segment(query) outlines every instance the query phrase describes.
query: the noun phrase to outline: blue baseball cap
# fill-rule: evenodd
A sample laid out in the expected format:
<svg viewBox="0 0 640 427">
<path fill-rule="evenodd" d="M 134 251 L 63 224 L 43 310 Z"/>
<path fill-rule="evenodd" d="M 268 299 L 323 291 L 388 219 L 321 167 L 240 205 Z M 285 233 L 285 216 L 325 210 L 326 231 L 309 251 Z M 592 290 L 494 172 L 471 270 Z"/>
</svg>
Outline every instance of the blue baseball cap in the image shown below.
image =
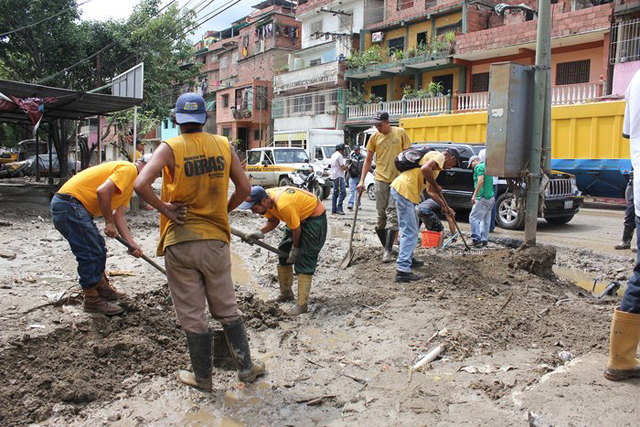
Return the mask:
<svg viewBox="0 0 640 427">
<path fill-rule="evenodd" d="M 264 199 L 269 197 L 264 188 L 260 186 L 253 186 L 249 197 L 238 207 L 241 209 L 247 210 L 252 208 L 255 204 L 260 202 Z"/>
<path fill-rule="evenodd" d="M 199 95 L 195 93 L 186 93 L 181 95 L 176 102 L 175 112 L 176 122 L 178 124 L 194 123 L 201 124 L 205 124 L 207 117 L 205 100 Z"/>
</svg>

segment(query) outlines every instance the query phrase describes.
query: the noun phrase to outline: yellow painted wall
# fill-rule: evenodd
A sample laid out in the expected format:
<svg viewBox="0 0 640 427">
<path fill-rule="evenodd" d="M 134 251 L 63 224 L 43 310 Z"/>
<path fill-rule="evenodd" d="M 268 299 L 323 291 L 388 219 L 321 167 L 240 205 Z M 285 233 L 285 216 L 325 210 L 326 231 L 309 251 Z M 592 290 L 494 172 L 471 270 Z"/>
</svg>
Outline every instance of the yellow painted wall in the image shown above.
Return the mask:
<svg viewBox="0 0 640 427">
<path fill-rule="evenodd" d="M 393 39 L 400 38 L 400 37 L 405 38 L 405 50 L 407 45 L 406 34 L 406 28 L 398 28 L 400 29 L 391 30 L 385 33 L 384 36 L 383 45 L 383 49 L 385 53 L 388 51 L 388 41 Z"/>
<path fill-rule="evenodd" d="M 403 90 L 402 86 L 409 84 L 413 89 L 414 83 L 413 76 L 394 76 L 394 89 L 393 98 L 389 101 L 397 100 L 401 100 L 403 95 Z"/>
<path fill-rule="evenodd" d="M 427 36 L 430 41 L 431 35 L 431 21 L 422 22 L 409 26 L 409 33 L 408 50 L 417 46 L 417 33 L 427 32 Z"/>
<path fill-rule="evenodd" d="M 629 148 L 629 141 L 622 137 L 622 127 L 625 105 L 625 101 L 612 101 L 577 105 L 552 107 L 552 158 L 559 159 L 628 159 L 630 155 Z M 401 119 L 400 124 L 407 132 L 413 142 L 430 141 L 450 141 L 462 143 L 486 143 L 487 112 L 472 112 L 474 113 L 454 114 Z"/>
<path fill-rule="evenodd" d="M 436 18 L 436 29 L 445 26 L 454 24 L 461 20 L 462 20 L 462 12 L 457 12 L 457 13 L 449 15 Z"/>
<path fill-rule="evenodd" d="M 423 73 L 422 76 L 422 87 L 427 89 L 428 84 L 432 81 L 434 77 L 451 74 L 453 74 L 453 89 L 459 89 L 460 69 L 458 68 L 451 68 L 449 69 L 441 70 Z"/>
</svg>

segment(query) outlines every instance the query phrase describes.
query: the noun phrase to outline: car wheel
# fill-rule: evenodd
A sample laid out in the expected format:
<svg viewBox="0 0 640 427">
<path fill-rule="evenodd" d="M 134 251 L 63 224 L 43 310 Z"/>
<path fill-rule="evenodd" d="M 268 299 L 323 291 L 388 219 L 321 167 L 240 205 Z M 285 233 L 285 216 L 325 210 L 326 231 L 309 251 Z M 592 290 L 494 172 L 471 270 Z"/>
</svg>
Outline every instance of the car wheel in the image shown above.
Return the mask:
<svg viewBox="0 0 640 427">
<path fill-rule="evenodd" d="M 506 229 L 521 229 L 524 225 L 524 212 L 522 211 L 522 207 L 516 208 L 515 199 L 511 194 L 505 193 L 499 196 L 496 202 L 497 205 L 496 220 L 497 225 Z"/>
<path fill-rule="evenodd" d="M 281 187 L 290 186 L 292 185 L 292 181 L 289 178 L 285 177 L 281 177 L 278 183 L 278 186 Z"/>
<path fill-rule="evenodd" d="M 565 224 L 569 222 L 573 219 L 574 215 L 566 215 L 568 216 L 555 217 L 545 218 L 546 221 L 551 224 L 560 225 Z"/>
<path fill-rule="evenodd" d="M 370 184 L 367 189 L 367 195 L 369 199 L 375 201 L 375 186 L 374 184 Z"/>
</svg>

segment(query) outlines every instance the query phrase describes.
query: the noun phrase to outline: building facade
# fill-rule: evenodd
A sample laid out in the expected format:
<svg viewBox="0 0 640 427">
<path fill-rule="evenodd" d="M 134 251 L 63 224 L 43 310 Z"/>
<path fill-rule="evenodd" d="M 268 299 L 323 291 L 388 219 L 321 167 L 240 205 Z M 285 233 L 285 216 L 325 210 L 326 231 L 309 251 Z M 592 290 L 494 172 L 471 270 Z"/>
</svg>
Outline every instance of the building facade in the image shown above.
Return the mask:
<svg viewBox="0 0 640 427">
<path fill-rule="evenodd" d="M 612 95 L 623 96 L 633 76 L 640 68 L 640 0 L 616 0 L 614 3 L 614 21 L 611 34 L 611 43 L 610 54 L 608 59 L 612 74 Z"/>
<path fill-rule="evenodd" d="M 318 129 L 340 129 L 345 119 L 345 59 L 359 49 L 359 38 L 367 20 L 375 19 L 375 15 L 371 16 L 365 12 L 365 5 L 370 2 L 363 0 L 344 0 L 340 1 L 311 0 L 299 2 L 296 17 L 301 24 L 301 49 L 289 55 L 287 67 L 274 77 L 274 96 L 272 112 L 275 131 L 284 131 Z M 379 21 L 383 16 L 379 13 Z"/>
</svg>

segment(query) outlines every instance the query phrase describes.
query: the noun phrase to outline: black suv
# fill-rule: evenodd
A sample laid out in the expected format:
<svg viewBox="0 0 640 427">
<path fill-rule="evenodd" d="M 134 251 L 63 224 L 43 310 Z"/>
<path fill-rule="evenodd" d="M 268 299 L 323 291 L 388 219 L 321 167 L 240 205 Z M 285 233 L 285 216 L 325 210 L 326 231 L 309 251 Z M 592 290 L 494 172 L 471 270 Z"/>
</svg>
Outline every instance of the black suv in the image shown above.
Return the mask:
<svg viewBox="0 0 640 427">
<path fill-rule="evenodd" d="M 443 193 L 448 204 L 454 209 L 472 209 L 471 197 L 474 191 L 473 178 L 473 172 L 468 167 L 468 160 L 485 148 L 484 144 L 471 144 L 432 142 L 421 142 L 413 145 L 418 147 L 427 146 L 442 152 L 447 147 L 455 146 L 460 151 L 461 159 L 461 167 L 449 169 L 440 173 L 437 179 L 438 184 L 443 188 Z M 579 210 L 583 202 L 583 197 L 577 187 L 575 177 L 566 173 L 554 171 L 548 176 L 548 182 L 543 182 L 545 204 L 541 209 L 539 215 L 552 224 L 567 224 Z M 523 206 L 517 206 L 516 200 L 510 190 L 506 179 L 499 179 L 496 197 L 497 210 L 496 221 L 498 226 L 508 229 L 521 229 L 524 225 L 524 217 Z"/>
</svg>

